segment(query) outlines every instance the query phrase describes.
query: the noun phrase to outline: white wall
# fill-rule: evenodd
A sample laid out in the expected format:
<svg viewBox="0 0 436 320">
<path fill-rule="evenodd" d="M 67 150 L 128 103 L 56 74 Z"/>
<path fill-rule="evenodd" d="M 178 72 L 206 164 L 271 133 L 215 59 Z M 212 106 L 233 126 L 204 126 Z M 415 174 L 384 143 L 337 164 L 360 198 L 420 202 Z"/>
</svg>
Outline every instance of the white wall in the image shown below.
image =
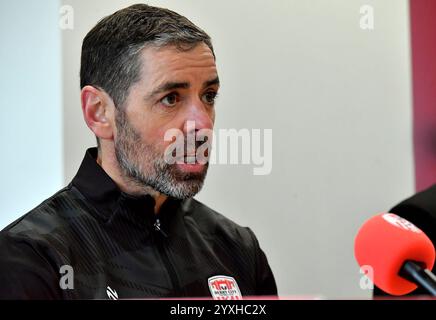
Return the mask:
<svg viewBox="0 0 436 320">
<path fill-rule="evenodd" d="M 0 93 L 0 143 L 2 147 L 0 162 L 0 228 L 2 228 L 35 206 L 64 185 L 62 139 L 63 134 L 62 121 L 61 80 L 61 40 L 58 25 L 58 1 L 0 1 Z"/>
<path fill-rule="evenodd" d="M 216 128 L 273 128 L 273 171 L 269 176 L 253 176 L 251 166 L 211 166 L 205 187 L 197 198 L 243 225 L 248 225 L 254 230 L 268 256 L 282 295 L 321 294 L 330 298 L 345 297 L 368 297 L 370 293 L 359 288 L 360 275 L 353 255 L 353 241 L 358 228 L 367 217 L 380 211 L 387 210 L 398 201 L 412 193 L 414 188 L 411 130 L 411 97 L 408 8 L 406 0 L 313 0 L 235 1 L 186 0 L 182 1 L 151 1 L 147 3 L 168 7 L 188 17 L 207 31 L 213 38 L 217 56 L 222 89 L 217 108 Z M 75 18 L 74 30 L 62 31 L 63 66 L 64 162 L 65 183 L 69 182 L 77 170 L 86 148 L 95 144 L 94 138 L 82 120 L 79 95 L 79 66 L 81 41 L 88 30 L 103 16 L 134 2 L 117 0 L 79 1 L 63 1 L 73 6 Z M 57 177 L 57 171 L 24 161 L 22 167 L 16 164 L 20 157 L 8 155 L 2 161 L 15 169 L 17 175 L 37 171 L 46 177 Z M 47 154 L 61 159 L 57 143 L 50 143 L 52 136 L 33 136 L 24 130 L 22 144 L 34 139 L 47 148 L 36 157 Z M 365 4 L 373 5 L 375 10 L 375 30 L 365 32 L 359 28 L 359 7 Z M 9 184 L 16 184 L 16 189 L 2 190 L 6 197 L 19 197 L 23 182 L 2 165 L 2 170 L 7 170 L 9 185 L 3 184 L 2 188 L 10 188 Z M 45 113 L 36 112 L 31 124 L 49 131 L 45 120 L 57 106 L 54 101 Z M 28 61 L 32 69 L 26 73 L 34 77 L 39 76 L 39 67 Z M 44 100 L 36 100 L 35 107 L 48 108 Z M 28 190 L 27 195 L 43 200 L 41 194 Z M 46 88 L 43 82 L 34 79 L 28 83 Z M 18 90 L 17 82 L 8 83 L 9 90 Z M 28 150 L 22 150 L 22 158 L 28 159 Z M 17 132 L 10 127 L 6 141 L 11 139 L 9 132 Z M 17 122 L 8 121 L 8 126 L 16 126 Z M 2 114 L 6 104 L 2 102 Z M 38 32 L 35 37 L 43 38 Z"/>
</svg>

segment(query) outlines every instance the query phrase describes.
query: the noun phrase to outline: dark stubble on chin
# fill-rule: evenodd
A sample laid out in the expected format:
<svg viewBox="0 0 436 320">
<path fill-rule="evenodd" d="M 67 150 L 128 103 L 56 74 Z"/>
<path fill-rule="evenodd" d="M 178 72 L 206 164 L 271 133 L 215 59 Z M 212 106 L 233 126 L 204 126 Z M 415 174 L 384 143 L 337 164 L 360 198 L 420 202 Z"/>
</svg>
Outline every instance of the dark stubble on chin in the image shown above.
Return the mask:
<svg viewBox="0 0 436 320">
<path fill-rule="evenodd" d="M 197 173 L 185 173 L 178 169 L 175 164 L 169 164 L 164 161 L 164 153 L 157 151 L 153 145 L 143 143 L 138 132 L 134 129 L 128 121 L 124 111 L 116 110 L 116 115 L 115 119 L 117 130 L 117 136 L 115 139 L 115 153 L 122 173 L 128 181 L 143 189 L 144 194 L 151 194 L 156 191 L 171 197 L 179 199 L 191 198 L 201 190 L 207 173 L 208 165 L 207 163 L 203 172 Z"/>
</svg>

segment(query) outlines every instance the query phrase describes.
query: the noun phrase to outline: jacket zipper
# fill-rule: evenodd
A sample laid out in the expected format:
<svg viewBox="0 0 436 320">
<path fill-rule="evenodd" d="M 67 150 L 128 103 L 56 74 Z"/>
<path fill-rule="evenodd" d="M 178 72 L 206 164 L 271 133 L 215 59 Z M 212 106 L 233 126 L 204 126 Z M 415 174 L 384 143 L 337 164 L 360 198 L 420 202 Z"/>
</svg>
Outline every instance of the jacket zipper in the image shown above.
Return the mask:
<svg viewBox="0 0 436 320">
<path fill-rule="evenodd" d="M 162 231 L 160 221 L 157 217 L 153 226 L 156 233 L 160 235 L 158 241 L 156 241 L 158 249 L 160 253 L 163 260 L 171 281 L 176 297 L 182 297 L 182 292 L 181 287 L 174 267 L 169 258 L 167 250 L 164 243 L 168 238 L 167 234 L 163 229 Z"/>
</svg>

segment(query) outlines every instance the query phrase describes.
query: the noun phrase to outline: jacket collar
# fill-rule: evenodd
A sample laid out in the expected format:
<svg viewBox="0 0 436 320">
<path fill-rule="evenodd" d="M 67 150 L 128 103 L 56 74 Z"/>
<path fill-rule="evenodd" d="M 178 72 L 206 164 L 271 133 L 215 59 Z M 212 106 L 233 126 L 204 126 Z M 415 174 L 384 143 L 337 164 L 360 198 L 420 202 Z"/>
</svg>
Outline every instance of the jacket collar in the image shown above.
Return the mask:
<svg viewBox="0 0 436 320">
<path fill-rule="evenodd" d="M 149 195 L 140 195 L 142 196 L 131 195 L 121 191 L 117 185 L 97 162 L 97 147 L 87 149 L 80 167 L 75 177 L 73 178 L 72 183 L 86 199 L 96 210 L 98 215 L 106 221 L 112 221 L 118 213 L 122 213 L 127 215 L 137 221 L 155 220 L 156 216 L 154 212 L 155 201 L 153 197 Z M 180 204 L 180 200 L 172 198 L 168 198 L 162 206 L 158 215 L 160 219 L 167 220 L 169 214 Z"/>
</svg>

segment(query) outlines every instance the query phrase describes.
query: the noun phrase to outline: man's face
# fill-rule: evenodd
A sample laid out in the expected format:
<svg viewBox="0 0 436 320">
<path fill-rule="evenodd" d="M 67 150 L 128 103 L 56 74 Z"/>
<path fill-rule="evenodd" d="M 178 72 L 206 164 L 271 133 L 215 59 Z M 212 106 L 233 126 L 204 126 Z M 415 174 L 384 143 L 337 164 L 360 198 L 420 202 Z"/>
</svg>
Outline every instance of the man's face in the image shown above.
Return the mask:
<svg viewBox="0 0 436 320">
<path fill-rule="evenodd" d="M 165 141 L 164 137 L 167 130 L 176 129 L 182 131 L 185 138 L 194 132 L 193 126 L 187 126 L 187 121 L 193 121 L 195 125 L 195 131 L 202 129 L 213 129 L 215 115 L 214 100 L 219 87 L 217 70 L 212 52 L 205 44 L 200 44 L 188 51 L 180 51 L 173 47 L 155 48 L 145 48 L 141 53 L 142 67 L 140 73 L 140 81 L 133 85 L 130 90 L 122 111 L 116 111 L 115 122 L 116 126 L 114 136 L 116 156 L 123 174 L 128 180 L 146 188 L 150 187 L 159 192 L 180 199 L 192 197 L 200 191 L 208 168 L 208 164 L 188 164 L 178 163 L 170 164 L 165 159 L 165 152 L 172 141 Z M 195 155 L 195 150 L 189 150 L 183 156 Z"/>
</svg>

